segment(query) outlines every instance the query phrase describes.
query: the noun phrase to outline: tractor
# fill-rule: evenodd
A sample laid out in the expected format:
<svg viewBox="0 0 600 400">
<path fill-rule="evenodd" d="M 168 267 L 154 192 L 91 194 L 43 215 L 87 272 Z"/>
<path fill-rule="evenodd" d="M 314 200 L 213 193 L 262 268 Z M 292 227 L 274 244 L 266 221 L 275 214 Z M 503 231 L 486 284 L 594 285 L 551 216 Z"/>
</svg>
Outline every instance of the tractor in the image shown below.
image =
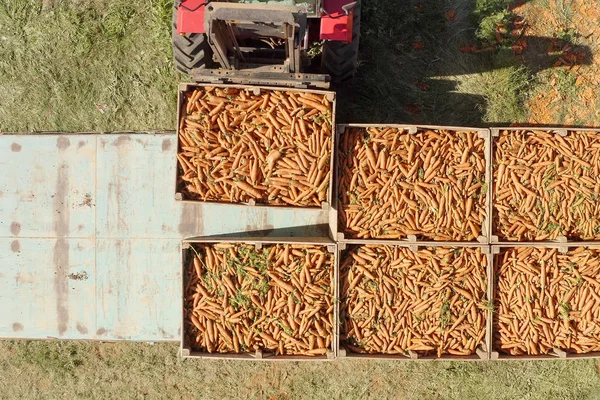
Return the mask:
<svg viewBox="0 0 600 400">
<path fill-rule="evenodd" d="M 346 83 L 352 78 L 356 69 L 360 28 L 360 2 L 345 0 L 238 0 L 222 1 L 200 0 L 177 0 L 173 14 L 172 40 L 175 65 L 180 72 L 188 74 L 196 81 L 226 83 L 328 88 L 330 84 L 339 85 Z"/>
</svg>

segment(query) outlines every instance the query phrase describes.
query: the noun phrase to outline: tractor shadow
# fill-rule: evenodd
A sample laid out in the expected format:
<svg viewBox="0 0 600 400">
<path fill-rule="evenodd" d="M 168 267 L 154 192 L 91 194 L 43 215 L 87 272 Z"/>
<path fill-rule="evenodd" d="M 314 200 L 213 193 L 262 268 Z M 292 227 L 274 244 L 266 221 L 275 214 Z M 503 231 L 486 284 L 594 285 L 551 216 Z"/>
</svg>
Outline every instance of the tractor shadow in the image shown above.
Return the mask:
<svg viewBox="0 0 600 400">
<path fill-rule="evenodd" d="M 553 68 L 570 68 L 591 63 L 592 55 L 589 47 L 574 44 L 569 38 L 530 36 L 526 35 L 526 22 L 513 15 L 509 17 L 511 26 L 504 28 L 501 23 L 497 29 L 507 31 L 504 36 L 492 33 L 488 41 L 475 36 L 481 28 L 481 16 L 476 16 L 474 0 L 452 0 L 445 2 L 456 8 L 444 8 L 444 2 L 433 0 L 402 2 L 391 0 L 363 0 L 358 70 L 352 84 L 338 88 L 338 121 L 364 123 L 396 123 L 471 126 L 490 126 L 524 122 L 515 110 L 514 116 L 508 110 L 492 121 L 486 112 L 495 98 L 509 98 L 519 96 L 537 73 Z"/>
</svg>

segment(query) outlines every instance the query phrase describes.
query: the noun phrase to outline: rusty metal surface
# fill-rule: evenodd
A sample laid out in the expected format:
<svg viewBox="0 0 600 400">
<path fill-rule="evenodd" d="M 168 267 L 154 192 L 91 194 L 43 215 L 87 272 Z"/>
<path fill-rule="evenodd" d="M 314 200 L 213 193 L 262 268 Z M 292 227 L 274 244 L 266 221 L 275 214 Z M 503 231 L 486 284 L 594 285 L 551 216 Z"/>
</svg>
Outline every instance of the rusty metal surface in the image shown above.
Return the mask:
<svg viewBox="0 0 600 400">
<path fill-rule="evenodd" d="M 254 207 L 230 207 L 226 205 L 181 203 L 174 200 L 175 134 L 120 134 L 0 135 L 0 284 L 0 338 L 74 339 L 159 341 L 164 340 L 179 340 L 181 312 L 180 240 L 188 237 L 229 234 L 238 236 L 253 231 L 269 236 L 328 236 L 328 214 L 322 210 L 279 210 Z"/>
</svg>

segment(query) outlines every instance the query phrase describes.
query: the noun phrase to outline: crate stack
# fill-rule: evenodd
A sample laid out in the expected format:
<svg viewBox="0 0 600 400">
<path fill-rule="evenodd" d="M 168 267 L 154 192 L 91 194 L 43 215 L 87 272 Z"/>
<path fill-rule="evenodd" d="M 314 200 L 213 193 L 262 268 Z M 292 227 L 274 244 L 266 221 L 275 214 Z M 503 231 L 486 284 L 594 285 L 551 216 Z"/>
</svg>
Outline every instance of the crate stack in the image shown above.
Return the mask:
<svg viewBox="0 0 600 400">
<path fill-rule="evenodd" d="M 600 136 L 598 130 L 553 128 L 536 129 L 526 128 L 492 128 L 493 189 L 492 250 L 494 261 L 493 280 L 495 310 L 493 324 L 492 359 L 535 359 L 585 357 L 598 357 L 600 353 L 600 228 Z"/>
<path fill-rule="evenodd" d="M 359 359 L 434 360 L 544 359 L 600 356 L 600 132 L 589 129 L 476 128 L 432 126 L 352 124 L 335 125 L 335 96 L 334 92 L 235 85 L 182 84 L 179 91 L 176 199 L 183 202 L 225 203 L 232 207 L 281 207 L 304 212 L 328 213 L 330 237 L 209 237 L 185 240 L 182 245 L 182 355 L 186 357 L 258 360 L 332 360 L 338 357 Z"/>
<path fill-rule="evenodd" d="M 422 359 L 448 359 L 477 360 L 488 359 L 491 345 L 491 291 L 488 280 L 491 263 L 489 250 L 490 180 L 490 132 L 486 129 L 455 127 L 394 125 L 351 125 L 338 125 L 338 146 L 336 166 L 336 221 L 335 230 L 340 252 L 340 355 L 354 358 Z"/>
<path fill-rule="evenodd" d="M 223 237 L 185 239 L 182 245 L 183 304 L 181 353 L 183 357 L 255 360 L 334 360 L 338 349 L 338 264 L 336 243 L 328 238 Z M 331 209 L 333 180 L 335 125 L 335 93 L 327 91 L 284 89 L 238 85 L 182 84 L 178 93 L 178 136 L 175 198 L 183 202 L 222 203 L 232 207 L 274 207 L 317 212 Z"/>
</svg>

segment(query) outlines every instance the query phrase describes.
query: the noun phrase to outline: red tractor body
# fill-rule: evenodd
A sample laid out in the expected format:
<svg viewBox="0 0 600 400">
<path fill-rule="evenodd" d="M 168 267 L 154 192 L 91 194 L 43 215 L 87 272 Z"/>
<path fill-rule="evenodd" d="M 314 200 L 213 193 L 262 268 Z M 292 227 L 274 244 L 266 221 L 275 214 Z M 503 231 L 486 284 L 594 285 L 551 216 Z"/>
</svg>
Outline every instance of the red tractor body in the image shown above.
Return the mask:
<svg viewBox="0 0 600 400">
<path fill-rule="evenodd" d="M 314 71 L 329 74 L 333 80 L 347 80 L 354 72 L 358 50 L 358 26 L 360 19 L 360 2 L 348 0 L 199 0 L 178 0 L 176 4 L 173 38 L 175 61 L 180 71 L 189 73 L 193 77 L 220 74 L 231 76 L 238 74 L 268 73 L 298 74 Z M 217 63 L 223 72 L 199 70 L 212 68 Z M 295 78 L 290 75 L 291 79 L 307 80 L 299 75 Z M 329 77 L 317 78 L 323 81 L 329 81 Z"/>
<path fill-rule="evenodd" d="M 181 3 L 178 10 L 177 23 L 177 33 L 181 35 L 184 34 L 199 33 L 203 34 L 206 32 L 204 26 L 204 17 L 206 2 L 206 0 L 188 0 Z"/>
<path fill-rule="evenodd" d="M 348 14 L 344 11 L 342 7 L 348 4 L 348 0 L 323 0 L 323 8 L 326 13 L 321 17 L 320 28 L 320 39 L 322 40 L 339 41 L 347 43 L 352 42 L 353 32 L 353 21 L 354 9 Z"/>
<path fill-rule="evenodd" d="M 353 9 L 347 14 L 342 7 L 348 4 L 348 0 L 322 0 L 321 8 L 318 12 L 306 13 L 310 17 L 320 19 L 319 39 L 337 41 L 348 42 L 352 42 L 352 23 Z M 177 24 L 177 31 L 179 34 L 202 33 L 206 33 L 204 17 L 206 6 L 210 3 L 206 0 L 186 0 L 180 4 L 179 8 Z"/>
</svg>

